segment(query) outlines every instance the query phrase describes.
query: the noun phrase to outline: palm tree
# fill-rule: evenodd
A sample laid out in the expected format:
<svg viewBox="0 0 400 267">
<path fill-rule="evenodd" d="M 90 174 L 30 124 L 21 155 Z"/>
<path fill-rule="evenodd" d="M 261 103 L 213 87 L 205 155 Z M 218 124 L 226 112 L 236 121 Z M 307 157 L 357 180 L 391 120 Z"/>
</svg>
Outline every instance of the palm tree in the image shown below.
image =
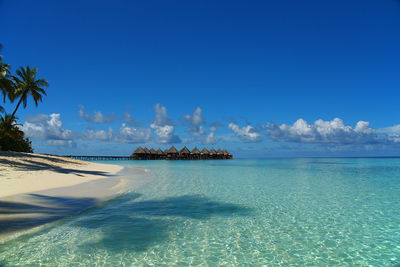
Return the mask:
<svg viewBox="0 0 400 267">
<path fill-rule="evenodd" d="M 3 101 L 4 103 L 7 95 L 7 92 L 8 94 L 11 90 L 11 81 L 9 78 L 9 65 L 1 61 L 1 55 L 0 57 L 0 89 L 3 95 Z M 0 107 L 0 113 L 2 113 L 5 111 L 3 107 L 1 105 Z"/>
<path fill-rule="evenodd" d="M 16 72 L 17 76 L 13 76 L 11 78 L 13 90 L 9 92 L 9 96 L 11 101 L 13 101 L 19 97 L 19 100 L 16 107 L 14 111 L 11 115 L 11 121 L 13 120 L 18 109 L 22 102 L 25 109 L 27 105 L 28 96 L 31 95 L 34 101 L 36 106 L 38 106 L 38 102 L 42 100 L 42 95 L 47 95 L 43 87 L 48 87 L 48 82 L 44 79 L 39 78 L 39 79 L 36 78 L 37 72 L 37 68 L 31 69 L 28 65 L 26 68 L 20 67 Z M 10 126 L 11 125 L 7 125 L 3 131 L 3 136 Z"/>
<path fill-rule="evenodd" d="M 6 95 L 10 92 L 11 88 L 10 72 L 9 71 L 10 66 L 2 61 L 2 57 L 0 54 L 0 89 L 3 95 L 3 102 L 5 102 Z M 0 112 L 2 113 L 5 111 L 3 107 L 1 105 L 0 107 Z M 2 48 L 2 44 L 0 44 L 0 51 Z"/>
</svg>

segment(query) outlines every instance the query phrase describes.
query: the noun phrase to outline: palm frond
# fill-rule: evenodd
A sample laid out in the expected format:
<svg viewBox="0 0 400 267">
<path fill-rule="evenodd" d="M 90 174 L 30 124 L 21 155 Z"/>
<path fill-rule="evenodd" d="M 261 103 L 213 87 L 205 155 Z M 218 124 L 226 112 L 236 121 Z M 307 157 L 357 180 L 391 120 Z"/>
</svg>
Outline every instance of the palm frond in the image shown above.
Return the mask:
<svg viewBox="0 0 400 267">
<path fill-rule="evenodd" d="M 16 70 L 16 75 L 11 77 L 10 81 L 11 80 L 13 84 L 13 88 L 12 93 L 9 94 L 10 101 L 12 101 L 19 97 L 18 103 L 16 106 L 12 114 L 12 118 L 14 116 L 18 109 L 21 103 L 25 109 L 26 108 L 29 95 L 33 98 L 35 105 L 38 106 L 38 103 L 42 101 L 43 95 L 47 95 L 43 87 L 49 87 L 48 82 L 44 79 L 37 79 L 36 77 L 38 69 L 36 68 L 32 68 L 29 66 L 21 67 Z M 6 127 L 4 132 L 9 129 Z"/>
</svg>

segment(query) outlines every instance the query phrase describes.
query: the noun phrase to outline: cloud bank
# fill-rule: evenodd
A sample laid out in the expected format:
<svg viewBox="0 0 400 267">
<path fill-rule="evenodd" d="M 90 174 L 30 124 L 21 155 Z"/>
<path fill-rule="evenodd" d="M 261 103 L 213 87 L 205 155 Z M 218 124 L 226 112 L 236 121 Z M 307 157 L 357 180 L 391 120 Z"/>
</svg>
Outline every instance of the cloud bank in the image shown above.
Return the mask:
<svg viewBox="0 0 400 267">
<path fill-rule="evenodd" d="M 97 141 L 112 143 L 153 143 L 166 144 L 181 143 L 181 133 L 185 143 L 215 144 L 219 142 L 241 142 L 248 143 L 263 142 L 263 132 L 267 137 L 267 141 L 262 149 L 272 151 L 314 151 L 318 152 L 329 151 L 347 151 L 346 153 L 357 151 L 370 151 L 383 153 L 389 151 L 394 155 L 400 147 L 400 124 L 380 129 L 371 128 L 369 122 L 360 120 L 354 125 L 346 125 L 342 119 L 324 120 L 320 119 L 310 123 L 301 118 L 291 124 L 279 124 L 271 122 L 257 128 L 246 122 L 243 127 L 233 120 L 227 125 L 217 122 L 207 124 L 201 108 L 197 107 L 192 113 L 183 115 L 177 135 L 177 127 L 168 115 L 166 107 L 158 104 L 154 107 L 155 117 L 148 127 L 141 127 L 129 113 L 124 113 L 121 117 L 122 122 L 119 127 L 117 126 L 100 129 L 94 129 L 92 124 L 87 130 L 75 131 L 64 128 L 60 114 L 41 114 L 27 118 L 24 125 L 20 127 L 29 138 L 39 140 L 45 140 L 49 145 L 72 147 L 76 146 L 78 140 Z M 84 106 L 79 106 L 79 116 L 88 122 L 98 124 L 111 122 L 119 118 L 113 113 L 106 115 L 99 111 L 89 114 L 84 111 Z M 273 143 L 268 140 L 280 142 L 278 145 Z M 215 136 L 218 130 L 219 135 Z"/>
<path fill-rule="evenodd" d="M 369 127 L 370 122 L 362 121 L 357 122 L 354 128 L 352 126 L 344 125 L 343 119 L 337 118 L 330 121 L 325 121 L 320 119 L 311 124 L 300 118 L 296 122 L 291 125 L 283 124 L 279 125 L 275 123 L 270 123 L 265 126 L 267 136 L 276 141 L 283 141 L 301 143 L 330 144 L 371 144 L 384 143 L 390 140 L 386 138 L 379 137 L 376 130 Z"/>
<path fill-rule="evenodd" d="M 151 131 L 147 128 L 141 128 L 129 127 L 124 122 L 116 133 L 111 126 L 107 131 L 103 130 L 99 130 L 87 129 L 86 131 L 76 132 L 64 128 L 62 123 L 60 114 L 53 113 L 49 115 L 43 114 L 28 117 L 21 129 L 27 137 L 34 139 L 47 141 L 48 144 L 56 146 L 73 146 L 75 145 L 74 141 L 78 140 L 101 141 L 107 141 L 121 143 L 141 143 L 149 141 L 151 138 Z"/>
</svg>

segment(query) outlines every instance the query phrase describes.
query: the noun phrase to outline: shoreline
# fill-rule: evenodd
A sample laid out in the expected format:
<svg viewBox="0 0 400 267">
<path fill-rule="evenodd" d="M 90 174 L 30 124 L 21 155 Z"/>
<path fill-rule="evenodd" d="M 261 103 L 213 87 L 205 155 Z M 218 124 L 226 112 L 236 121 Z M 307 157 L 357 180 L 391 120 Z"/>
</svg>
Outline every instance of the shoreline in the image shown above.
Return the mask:
<svg viewBox="0 0 400 267">
<path fill-rule="evenodd" d="M 126 192 L 136 179 L 147 172 L 147 170 L 134 169 L 129 171 L 129 177 L 123 174 L 130 168 L 114 164 L 103 164 L 70 159 L 64 157 L 35 154 L 8 152 L 0 152 L 0 244 L 48 224 L 78 213 L 117 197 Z"/>
<path fill-rule="evenodd" d="M 38 154 L 11 152 L 6 152 L 0 151 L 0 198 L 10 197 L 14 195 L 57 188 L 71 186 L 91 181 L 114 176 L 123 169 L 123 166 L 111 164 L 102 164 L 77 160 L 67 158 L 59 156 L 54 156 Z"/>
</svg>

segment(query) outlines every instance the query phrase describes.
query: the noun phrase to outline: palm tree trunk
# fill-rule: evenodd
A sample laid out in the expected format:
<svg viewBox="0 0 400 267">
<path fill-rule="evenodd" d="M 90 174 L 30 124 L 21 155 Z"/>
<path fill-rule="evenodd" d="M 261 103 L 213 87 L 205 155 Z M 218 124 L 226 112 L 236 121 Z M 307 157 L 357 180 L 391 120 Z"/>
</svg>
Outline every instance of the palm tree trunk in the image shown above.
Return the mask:
<svg viewBox="0 0 400 267">
<path fill-rule="evenodd" d="M 8 124 L 7 123 L 2 133 L 2 134 L 4 137 L 7 131 L 10 127 L 13 120 L 15 116 L 15 114 L 23 100 L 26 94 L 25 92 L 21 97 L 14 111 L 11 116 L 11 118 Z"/>
</svg>

